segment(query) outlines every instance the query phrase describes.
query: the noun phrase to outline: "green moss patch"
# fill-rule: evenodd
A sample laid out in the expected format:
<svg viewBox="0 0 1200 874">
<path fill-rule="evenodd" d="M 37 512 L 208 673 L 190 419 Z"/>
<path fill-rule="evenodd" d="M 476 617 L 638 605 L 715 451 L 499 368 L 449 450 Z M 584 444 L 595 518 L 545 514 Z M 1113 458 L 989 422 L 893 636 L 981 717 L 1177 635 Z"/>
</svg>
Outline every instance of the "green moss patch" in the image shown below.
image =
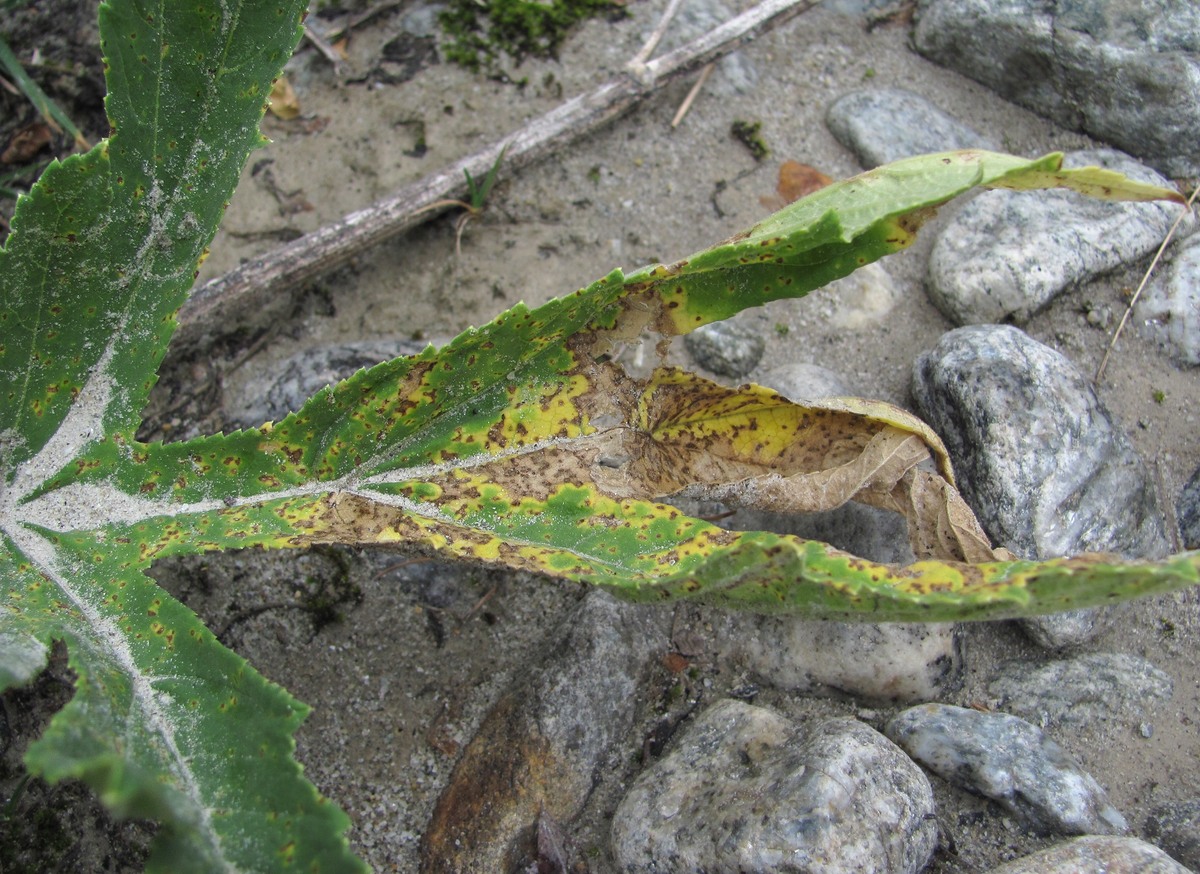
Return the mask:
<svg viewBox="0 0 1200 874">
<path fill-rule="evenodd" d="M 558 51 L 570 28 L 588 18 L 603 14 L 625 15 L 620 4 L 609 0 L 554 0 L 548 3 L 513 0 L 452 0 L 446 10 L 440 14 L 439 21 L 450 41 L 442 47 L 446 58 L 471 70 L 510 80 L 499 64 L 505 55 L 518 65 L 527 57 L 558 57 Z"/>
</svg>

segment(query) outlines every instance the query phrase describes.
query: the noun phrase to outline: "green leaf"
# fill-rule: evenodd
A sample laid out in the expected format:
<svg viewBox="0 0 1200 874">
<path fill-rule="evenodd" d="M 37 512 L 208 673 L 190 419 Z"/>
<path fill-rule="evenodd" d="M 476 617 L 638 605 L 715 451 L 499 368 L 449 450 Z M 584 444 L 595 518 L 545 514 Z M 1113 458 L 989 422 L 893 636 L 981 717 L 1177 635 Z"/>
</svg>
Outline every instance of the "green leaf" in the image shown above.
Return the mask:
<svg viewBox="0 0 1200 874">
<path fill-rule="evenodd" d="M 6 248 L 0 252 L 0 464 L 10 479 L 15 465 L 31 458 L 55 435 L 64 440 L 62 424 L 71 409 L 92 431 L 70 436 L 70 448 L 99 438 L 101 433 L 133 434 L 175 324 L 174 314 L 184 299 L 250 150 L 262 140 L 257 127 L 271 82 L 298 39 L 297 2 L 220 4 L 207 0 L 165 11 L 159 5 L 128 2 L 101 5 L 101 37 L 110 88 L 106 104 L 114 134 L 86 154 L 51 164 L 31 193 L 18 202 Z"/>
<path fill-rule="evenodd" d="M 686 597 L 732 606 L 861 619 L 995 618 L 1066 609 L 1195 583 L 1196 556 L 1161 564 L 1114 565 L 1109 556 L 1035 565 L 994 552 L 955 489 L 945 449 L 927 426 L 895 407 L 849 400 L 804 407 L 755 386 L 732 390 L 677 371 L 661 370 L 645 381 L 632 379 L 605 358 L 613 343 L 652 328 L 678 334 L 711 317 L 806 290 L 907 244 L 932 207 L 977 184 L 1090 186 L 1090 171 L 1058 171 L 1058 155 L 1033 161 L 974 152 L 914 158 L 832 186 L 731 240 L 668 267 L 653 266 L 626 278 L 620 272 L 531 312 L 519 306 L 441 349 L 383 364 L 319 394 L 285 421 L 261 429 L 185 443 L 91 454 L 44 499 L 62 499 L 85 484 L 113 488 L 134 499 L 104 531 L 107 538 L 143 543 L 144 556 L 249 545 L 280 547 L 325 543 L 416 543 L 465 557 L 596 583 L 634 600 Z M 862 561 L 824 545 L 766 533 L 730 533 L 649 499 L 696 488 L 709 497 L 785 510 L 824 509 L 854 498 L 905 513 L 917 556 L 940 560 L 898 569 Z M 1134 187 L 1122 195 L 1166 195 L 1163 190 Z M 82 489 L 73 498 L 80 504 L 101 504 Z M 937 475 L 917 469 L 927 458 L 936 461 Z"/>
<path fill-rule="evenodd" d="M 629 314 L 664 334 L 680 334 L 772 300 L 799 297 L 880 258 L 909 247 L 921 226 L 936 214 L 937 207 L 976 187 L 1019 189 L 1064 188 L 1093 196 L 1119 200 L 1165 199 L 1185 203 L 1179 192 L 1139 183 L 1099 167 L 1061 169 L 1062 155 L 1056 152 L 1034 160 L 983 151 L 971 150 L 911 157 L 825 187 L 793 203 L 731 240 L 668 266 L 656 265 L 629 276 L 630 291 L 643 291 L 654 318 Z"/>
<path fill-rule="evenodd" d="M 76 694 L 25 756 L 29 769 L 49 780 L 78 777 L 94 787 L 107 807 L 119 816 L 151 817 L 163 821 L 148 868 L 162 871 L 285 870 L 301 861 L 325 870 L 346 870 L 348 862 L 342 832 L 350 824 L 345 814 L 320 798 L 293 758 L 292 736 L 308 709 L 252 670 L 244 660 L 225 649 L 188 609 L 168 596 L 154 582 L 126 566 L 134 547 L 101 548 L 93 540 L 54 539 L 55 554 L 6 573 L 6 579 L 21 578 L 26 585 L 9 587 L 3 606 L 6 627 L 19 611 L 21 628 L 33 630 L 37 638 L 66 641 L 70 667 L 77 673 Z M 9 557 L 23 555 L 10 544 Z"/>
<path fill-rule="evenodd" d="M 302 3 L 142 4 L 131 1 L 101 7 L 114 135 L 87 154 L 53 165 L 17 210 L 0 269 L 0 645 L 5 685 L 26 682 L 43 667 L 50 642 L 64 640 L 77 681 L 76 695 L 27 754 L 29 769 L 50 779 L 82 778 L 120 815 L 151 815 L 162 823 L 149 864 L 153 870 L 361 870 L 345 846 L 346 817 L 302 779 L 291 737 L 306 709 L 221 646 L 188 609 L 157 588 L 142 572 L 158 556 L 248 546 L 293 547 L 325 542 L 421 544 L 454 555 L 591 582 L 632 600 L 691 598 L 729 606 L 846 618 L 957 619 L 1050 611 L 1192 584 L 1200 571 L 1200 554 L 1140 565 L 1097 555 L 1035 564 L 992 550 L 955 489 L 945 451 L 930 429 L 901 410 L 851 399 L 802 407 L 757 386 L 728 389 L 665 367 L 643 381 L 626 375 L 608 356 L 616 345 L 650 331 L 667 337 L 773 299 L 798 296 L 906 245 L 937 205 L 975 186 L 1069 187 L 1115 197 L 1178 197 L 1092 170 L 1062 171 L 1057 155 L 1031 161 L 974 151 L 916 158 L 831 186 L 732 239 L 679 262 L 609 277 L 534 311 L 519 306 L 444 348 L 383 364 L 324 391 L 277 425 L 163 446 L 139 444 L 132 438 L 181 302 L 257 132 L 269 84 L 297 39 Z M 710 497 L 792 510 L 860 500 L 905 514 L 920 562 L 904 569 L 872 564 L 822 544 L 764 532 L 730 533 L 653 499 L 690 488 Z"/>
<path fill-rule="evenodd" d="M 119 816 L 150 816 L 161 822 L 147 867 L 155 871 L 363 870 L 346 846 L 348 818 L 302 777 L 291 737 L 308 710 L 223 647 L 192 613 L 143 575 L 148 550 L 134 541 L 61 534 L 87 520 L 87 508 L 32 500 L 60 468 L 70 476 L 87 471 L 86 452 L 134 455 L 132 438 L 183 301 L 250 150 L 262 141 L 258 129 L 270 83 L 298 41 L 305 2 L 198 2 L 187 5 L 111 1 L 101 6 L 101 44 L 106 56 L 112 136 L 85 154 L 54 163 L 16 209 L 7 246 L 0 254 L 0 530 L 0 689 L 28 681 L 44 666 L 50 641 L 64 641 L 76 679 L 75 695 L 25 757 L 29 770 L 51 780 L 81 778 Z M 111 516 L 124 501 L 89 511 Z M 159 519 L 154 536 L 170 530 L 170 521 Z"/>
</svg>

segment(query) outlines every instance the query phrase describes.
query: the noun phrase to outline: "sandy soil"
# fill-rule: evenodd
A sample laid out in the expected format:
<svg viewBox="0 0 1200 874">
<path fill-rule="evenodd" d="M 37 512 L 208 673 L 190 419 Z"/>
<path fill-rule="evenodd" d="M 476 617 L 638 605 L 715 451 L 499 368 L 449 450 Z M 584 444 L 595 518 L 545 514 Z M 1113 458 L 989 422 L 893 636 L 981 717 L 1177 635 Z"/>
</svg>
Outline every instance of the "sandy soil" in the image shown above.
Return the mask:
<svg viewBox="0 0 1200 874">
<path fill-rule="evenodd" d="M 680 258 L 748 226 L 765 214 L 780 161 L 795 158 L 837 178 L 863 169 L 823 126 L 825 107 L 846 91 L 877 84 L 910 88 L 1020 155 L 1093 144 L 1002 101 L 980 86 L 926 62 L 908 50 L 904 23 L 866 29 L 863 20 L 818 7 L 741 52 L 751 83 L 718 70 L 678 129 L 669 124 L 690 83 L 669 87 L 602 132 L 517 175 L 504 175 L 483 218 L 469 226 L 456 257 L 452 217 L 443 217 L 372 252 L 299 294 L 293 312 L 242 366 L 223 374 L 224 405 L 164 414 L 168 429 L 179 435 L 220 425 L 252 383 L 295 352 L 315 345 L 394 337 L 447 338 L 521 300 L 536 305 L 621 267 Z M 582 591 L 522 575 L 435 564 L 393 566 L 400 557 L 337 552 L 302 555 L 231 555 L 160 564 L 156 574 L 257 667 L 316 708 L 297 740 L 309 777 L 355 818 L 354 844 L 379 871 L 414 871 L 418 837 L 459 750 L 512 675 L 531 659 Z M 568 97 L 616 74 L 638 50 L 660 7 L 638 0 L 624 22 L 589 22 L 568 41 L 560 61 L 525 62 L 526 88 L 488 81 L 446 64 L 429 65 L 403 86 L 370 83 L 381 47 L 401 31 L 404 12 L 381 17 L 350 42 L 349 71 L 340 77 L 309 48 L 290 69 L 303 114 L 297 121 L 266 120 L 273 145 L 253 155 L 201 279 L 340 216 L 499 138 Z M 1176 695 L 1142 716 L 1154 733 L 1144 738 L 1134 723 L 1057 738 L 1082 760 L 1139 833 L 1152 807 L 1191 796 L 1200 777 L 1194 721 L 1200 718 L 1200 605 L 1189 593 L 1135 605 L 1090 650 L 1143 654 L 1172 676 Z M 950 327 L 919 288 L 933 225 L 913 249 L 884 264 L 906 293 L 888 310 L 861 314 L 828 293 L 772 304 L 745 317 L 760 324 L 769 344 L 761 369 L 787 362 L 814 362 L 841 372 L 865 395 L 907 404 L 910 363 Z M 1200 462 L 1195 371 L 1182 371 L 1147 340 L 1127 332 L 1099 392 L 1159 476 L 1169 502 Z M 945 843 L 932 871 L 976 871 L 1043 845 L 992 807 L 938 783 Z M 1107 345 L 1109 333 L 1088 323 L 1086 311 L 1104 305 L 1120 315 L 1123 289 L 1137 284 L 1140 270 L 1130 269 L 1063 296 L 1026 330 L 1092 372 Z M 973 627 L 967 634 L 968 677 L 958 704 L 975 700 L 1003 657 L 1045 658 L 1008 625 Z M 626 774 L 614 771 L 570 830 L 590 871 L 610 871 L 603 824 Z M 164 410 L 192 378 L 222 370 L 244 350 L 216 350 L 213 360 L 172 363 L 155 409 Z M 844 712 L 881 724 L 888 710 L 865 711 L 851 702 L 797 699 L 766 689 L 758 701 L 791 713 Z M 303 610 L 255 606 L 296 600 L 324 585 L 345 619 L 316 628 Z M 734 120 L 758 122 L 771 154 L 760 163 L 729 133 Z M 710 700 L 739 680 L 708 666 L 704 694 Z M 651 682 L 643 710 L 652 717 L 659 690 Z M 412 155 L 421 125 L 429 151 Z M 671 356 L 687 361 L 680 342 Z"/>
</svg>

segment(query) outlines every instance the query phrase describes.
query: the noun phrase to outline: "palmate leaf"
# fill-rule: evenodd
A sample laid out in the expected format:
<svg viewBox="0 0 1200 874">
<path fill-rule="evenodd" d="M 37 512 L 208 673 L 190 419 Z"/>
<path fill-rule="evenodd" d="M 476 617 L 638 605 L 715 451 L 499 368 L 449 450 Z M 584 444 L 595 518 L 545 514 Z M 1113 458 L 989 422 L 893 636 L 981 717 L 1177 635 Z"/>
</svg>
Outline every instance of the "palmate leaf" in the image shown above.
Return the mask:
<svg viewBox="0 0 1200 874">
<path fill-rule="evenodd" d="M 304 780 L 293 758 L 293 734 L 307 709 L 219 644 L 192 613 L 168 596 L 100 535 L 69 542 L 46 533 L 72 524 L 69 518 L 30 513 L 27 502 L 55 472 L 95 446 L 129 446 L 183 301 L 250 150 L 262 141 L 258 128 L 270 83 L 298 41 L 305 2 L 128 2 L 101 5 L 101 37 L 110 88 L 106 104 L 114 134 L 88 153 L 51 165 L 30 194 L 19 201 L 6 247 L 0 251 L 0 666 L 1 688 L 26 682 L 45 666 L 51 641 L 64 640 L 77 679 L 75 696 L 26 754 L 28 769 L 49 779 L 81 778 L 119 815 L 149 816 L 162 822 L 147 866 L 162 871 L 353 870 L 363 867 L 349 854 L 343 834 L 349 820 Z"/>
<path fill-rule="evenodd" d="M 671 336 L 778 297 L 798 296 L 906 244 L 935 206 L 974 186 L 1073 187 L 1130 199 L 1171 194 L 1094 171 L 1061 171 L 1055 155 L 1034 162 L 977 152 L 925 157 L 838 183 L 727 242 L 676 264 L 611 276 L 535 311 L 516 308 L 443 349 L 389 362 L 327 390 L 276 426 L 164 446 L 137 444 L 132 436 L 182 298 L 256 133 L 268 84 L 295 42 L 301 3 L 201 3 L 111 4 L 101 12 L 115 136 L 87 154 L 53 167 L 17 211 L 0 274 L 0 682 L 26 683 L 44 666 L 51 640 L 65 640 L 77 678 L 76 695 L 26 757 L 35 774 L 82 777 L 119 814 L 152 816 L 163 823 L 149 865 L 155 870 L 358 870 L 342 836 L 347 819 L 304 781 L 290 753 L 304 707 L 258 675 L 141 572 L 158 556 L 253 545 L 283 547 L 325 542 L 423 544 L 448 553 L 591 582 L 636 601 L 678 597 L 810 615 L 873 618 L 965 618 L 1052 610 L 1196 582 L 1198 559 L 1193 554 L 1155 565 L 1126 565 L 1096 557 L 1037 564 L 994 555 L 953 487 L 943 448 L 927 427 L 898 409 L 848 400 L 805 409 L 759 388 L 728 389 L 664 368 L 643 381 L 630 378 L 607 358 L 613 346 L 649 330 Z M 786 509 L 835 505 L 852 497 L 906 513 L 917 553 L 945 559 L 900 569 L 874 565 L 819 544 L 767 533 L 729 533 L 652 499 L 681 490 Z M 916 467 L 929 458 L 939 473 Z"/>
<path fill-rule="evenodd" d="M 417 543 L 458 555 L 595 583 L 633 600 L 687 597 L 725 605 L 844 618 L 908 620 L 1014 616 L 1084 606 L 1197 582 L 1200 562 L 1195 554 L 1159 564 L 1122 564 L 1102 555 L 1034 564 L 994 551 L 956 491 L 941 442 L 921 421 L 888 405 L 846 399 L 804 408 L 760 387 L 724 388 L 680 371 L 662 369 L 640 382 L 606 359 L 611 345 L 650 329 L 669 336 L 766 300 L 802 294 L 908 243 L 935 206 L 976 185 L 1012 187 L 1064 186 L 1126 198 L 1179 196 L 1095 170 L 1062 171 L 1057 154 L 1031 161 L 977 151 L 915 158 L 839 183 L 789 207 L 748 232 L 669 267 L 655 266 L 625 277 L 620 272 L 531 312 L 519 306 L 444 348 L 381 365 L 319 394 L 295 415 L 263 429 L 162 447 L 100 446 L 80 460 L 81 473 L 50 482 L 42 502 L 92 506 L 124 497 L 119 523 L 95 519 L 107 539 L 139 544 L 138 564 L 160 554 L 251 545 L 281 547 L 323 543 Z M 790 511 L 830 508 L 854 498 L 905 513 L 919 563 L 906 569 L 875 565 L 820 544 L 763 532 L 729 533 L 652 499 L 686 490 L 721 500 Z M 916 467 L 932 457 L 938 474 Z"/>
</svg>

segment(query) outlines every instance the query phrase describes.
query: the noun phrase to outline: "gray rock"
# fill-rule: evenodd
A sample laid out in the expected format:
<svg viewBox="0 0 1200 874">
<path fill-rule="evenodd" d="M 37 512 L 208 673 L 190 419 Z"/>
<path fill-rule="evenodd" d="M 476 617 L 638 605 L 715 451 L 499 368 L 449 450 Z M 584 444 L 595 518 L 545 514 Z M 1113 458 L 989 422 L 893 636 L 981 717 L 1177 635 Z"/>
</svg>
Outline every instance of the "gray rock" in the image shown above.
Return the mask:
<svg viewBox="0 0 1200 874">
<path fill-rule="evenodd" d="M 709 371 L 736 379 L 743 379 L 757 366 L 765 351 L 765 341 L 760 332 L 738 320 L 733 319 L 705 325 L 686 335 L 684 339 L 686 348 L 698 365 Z"/>
<path fill-rule="evenodd" d="M 942 704 L 925 704 L 905 710 L 888 722 L 884 732 L 918 762 L 953 784 L 994 800 L 1041 831 L 1068 834 L 1119 834 L 1129 828 L 1122 815 L 1109 803 L 1102 787 L 1061 747 L 1037 727 L 1017 717 L 1005 713 L 980 711 Z"/>
<path fill-rule="evenodd" d="M 236 394 L 228 393 L 225 402 L 227 414 L 231 420 L 242 427 L 257 427 L 268 421 L 278 421 L 297 409 L 320 389 L 349 377 L 360 370 L 400 356 L 417 354 L 426 348 L 427 343 L 401 339 L 385 341 L 368 341 L 318 347 L 298 352 L 266 372 L 247 381 Z"/>
<path fill-rule="evenodd" d="M 821 315 L 830 325 L 848 330 L 858 330 L 884 322 L 904 293 L 881 263 L 873 263 L 865 266 L 819 290 L 818 296 L 830 305 L 828 312 Z"/>
<path fill-rule="evenodd" d="M 519 681 L 496 703 L 463 753 L 434 810 L 421 847 L 421 872 L 506 871 L 525 853 L 524 845 L 542 812 L 561 823 L 577 815 L 594 786 L 598 771 L 631 727 L 638 696 L 637 677 L 652 653 L 668 649 L 663 613 L 616 602 L 604 593 L 590 593 L 564 623 L 564 633 L 541 665 Z"/>
<path fill-rule="evenodd" d="M 853 719 L 826 719 L 799 726 L 766 709 L 726 699 L 701 714 L 670 753 L 640 775 L 618 807 L 612 824 L 612 848 L 621 871 L 641 874 L 702 871 L 843 872 L 918 872 L 930 861 L 937 839 L 931 787 L 920 769 L 881 734 Z"/>
<path fill-rule="evenodd" d="M 1047 615 L 1021 618 L 1019 623 L 1027 636 L 1040 646 L 1048 650 L 1061 652 L 1075 649 L 1092 640 L 1116 621 L 1120 611 L 1116 606 L 1102 609 L 1082 609 Z"/>
<path fill-rule="evenodd" d="M 1086 836 L 1071 840 L 991 869 L 990 874 L 1090 874 L 1095 871 L 1110 874 L 1191 874 L 1188 870 L 1177 863 L 1157 847 L 1135 838 L 1106 836 Z"/>
<path fill-rule="evenodd" d="M 950 331 L 914 364 L 913 394 L 920 413 L 945 441 L 959 478 L 960 489 L 993 540 L 1026 558 L 1045 558 L 1091 551 L 1109 551 L 1132 557 L 1159 558 L 1169 553 L 1153 478 L 1097 397 L 1089 381 L 1063 356 L 1010 326 L 975 326 Z"/>
<path fill-rule="evenodd" d="M 1162 202 L 1114 203 L 1085 198 L 1070 191 L 1029 192 L 985 191 L 965 205 L 942 230 L 933 247 L 929 261 L 927 291 L 933 303 L 956 324 L 1024 323 L 1063 291 L 1157 249 L 1178 214 L 1179 207 Z M 1171 183 L 1121 153 L 1107 149 L 1070 153 L 1063 164 L 1069 167 L 1097 165 L 1121 172 L 1134 179 L 1164 186 Z"/>
<path fill-rule="evenodd" d="M 1135 309 L 1135 315 L 1153 335 L 1158 337 L 1178 360 L 1190 365 L 1200 365 L 1200 237 L 1193 236 L 1180 245 L 1163 275 L 1149 286 L 1148 293 L 1141 297 Z"/>
<path fill-rule="evenodd" d="M 863 167 L 868 169 L 903 158 L 929 153 L 968 148 L 997 149 L 1000 144 L 977 133 L 921 96 L 900 88 L 881 88 L 855 91 L 844 95 L 831 104 L 826 114 L 826 125 L 840 143 L 854 153 Z"/>
<path fill-rule="evenodd" d="M 882 703 L 929 701 L 947 695 L 960 685 L 963 667 L 961 637 L 956 627 L 948 624 L 850 623 L 799 620 L 789 617 L 736 616 L 729 619 L 728 627 L 718 636 L 722 657 L 733 660 L 759 683 L 803 694 L 836 692 L 849 694 L 860 700 Z"/>
<path fill-rule="evenodd" d="M 1192 869 L 1200 869 L 1200 798 L 1156 808 L 1146 822 L 1146 836 L 1182 864 Z"/>
<path fill-rule="evenodd" d="M 757 376 L 755 381 L 760 385 L 774 390 L 791 400 L 800 403 L 828 397 L 857 396 L 850 383 L 842 374 L 819 365 L 802 363 L 790 363 L 775 367 Z"/>
<path fill-rule="evenodd" d="M 920 413 L 945 441 L 959 479 L 960 490 L 993 541 L 1024 557 L 1040 559 L 1090 552 L 1117 552 L 1129 557 L 1158 558 L 1170 552 L 1153 475 L 1102 405 L 1089 380 L 1064 357 L 1010 326 L 973 326 L 949 332 L 914 364 L 913 395 Z M 1087 641 L 1112 622 L 1113 611 L 1070 611 L 1059 616 L 1024 619 L 1020 623 L 1034 640 L 1052 650 L 1069 649 Z"/>
<path fill-rule="evenodd" d="M 1144 707 L 1148 702 L 1169 700 L 1173 692 L 1173 684 L 1167 675 L 1145 659 L 1127 654 L 1093 653 L 1036 666 L 1026 662 L 1011 662 L 1001 665 L 997 678 L 988 685 L 989 694 L 1006 709 L 1038 724 L 1075 726 L 1114 723 L 1136 724 L 1145 716 Z"/>
<path fill-rule="evenodd" d="M 1133 0 L 1077 0 L 1067 5 L 1046 0 L 1013 0 L 1001 4 L 985 0 L 924 0 L 913 36 L 915 48 L 935 62 L 978 80 L 1008 99 L 1052 119 L 1067 128 L 1081 130 L 1138 156 L 1173 178 L 1200 174 L 1200 71 L 1200 7 L 1192 0 L 1161 0 L 1152 4 Z"/>
<path fill-rule="evenodd" d="M 1198 467 L 1182 491 L 1177 503 L 1176 513 L 1181 539 L 1186 549 L 1200 549 L 1200 467 Z"/>
<path fill-rule="evenodd" d="M 733 15 L 728 6 L 720 0 L 696 0 L 681 5 L 668 30 L 658 54 L 674 49 L 709 32 L 730 19 Z M 758 81 L 758 74 L 752 62 L 741 52 L 732 52 L 718 61 L 715 73 L 707 83 L 708 93 L 724 97 L 747 93 L 753 90 Z"/>
</svg>

